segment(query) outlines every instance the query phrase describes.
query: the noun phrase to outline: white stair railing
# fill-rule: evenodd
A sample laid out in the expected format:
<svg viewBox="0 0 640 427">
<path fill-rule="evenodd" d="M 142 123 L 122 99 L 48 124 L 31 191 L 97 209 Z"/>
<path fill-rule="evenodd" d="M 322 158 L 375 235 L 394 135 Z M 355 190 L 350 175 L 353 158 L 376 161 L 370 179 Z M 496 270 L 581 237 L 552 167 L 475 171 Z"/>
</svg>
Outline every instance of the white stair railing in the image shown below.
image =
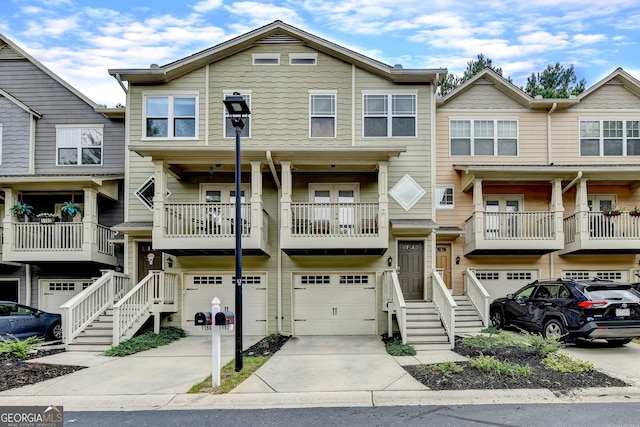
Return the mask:
<svg viewBox="0 0 640 427">
<path fill-rule="evenodd" d="M 457 305 L 455 302 L 438 271 L 435 268 L 432 273 L 433 302 L 442 322 L 449 339 L 452 350 L 455 346 L 455 312 Z"/>
<path fill-rule="evenodd" d="M 402 339 L 403 344 L 407 343 L 406 303 L 403 296 L 399 281 L 398 276 L 396 271 L 385 271 L 384 276 L 384 291 L 387 299 L 388 319 L 388 334 L 392 335 L 393 331 L 392 326 L 392 315 L 396 313 L 396 319 Z"/>
<path fill-rule="evenodd" d="M 478 312 L 485 327 L 489 327 L 489 306 L 490 308 L 489 294 L 475 275 L 475 269 L 469 267 L 464 274 L 464 282 L 465 292 L 471 302 Z"/>
<path fill-rule="evenodd" d="M 116 301 L 124 295 L 129 281 L 128 275 L 109 270 L 104 270 L 102 276 L 81 292 L 70 299 L 61 306 L 63 337 L 63 341 L 66 348 L 71 343 L 76 336 L 81 332 Z"/>
</svg>

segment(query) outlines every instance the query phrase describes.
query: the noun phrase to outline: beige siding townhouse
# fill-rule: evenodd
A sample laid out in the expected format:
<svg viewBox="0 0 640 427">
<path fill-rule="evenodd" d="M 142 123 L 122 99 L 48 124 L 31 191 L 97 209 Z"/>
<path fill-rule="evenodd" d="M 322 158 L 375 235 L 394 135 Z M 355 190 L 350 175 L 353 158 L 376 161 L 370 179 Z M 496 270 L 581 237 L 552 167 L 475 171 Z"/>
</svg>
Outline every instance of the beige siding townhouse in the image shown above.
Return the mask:
<svg viewBox="0 0 640 427">
<path fill-rule="evenodd" d="M 534 99 L 490 70 L 486 70 L 437 101 L 436 176 L 437 265 L 444 281 L 454 294 L 475 293 L 479 282 L 492 300 L 536 279 L 561 277 L 586 278 L 598 277 L 624 281 L 637 281 L 640 246 L 640 217 L 635 216 L 635 208 L 640 206 L 640 83 L 623 70 L 618 69 L 580 95 L 569 99 Z"/>
<path fill-rule="evenodd" d="M 443 300 L 451 307 L 452 298 L 439 282 L 434 292 L 431 279 L 435 263 L 434 151 L 435 84 L 447 69 L 410 69 L 387 65 L 278 21 L 169 64 L 142 69 L 109 69 L 127 92 L 127 144 L 126 221 L 115 228 L 125 235 L 126 270 L 138 287 L 152 286 L 161 322 L 182 327 L 192 334 L 206 334 L 194 324 L 195 312 L 208 311 L 213 297 L 234 312 L 236 230 L 242 234 L 243 334 L 258 336 L 277 332 L 296 335 L 365 335 L 386 333 L 389 327 L 402 329 L 406 339 L 408 304 L 417 301 Z M 242 95 L 252 111 L 241 133 L 241 192 L 235 194 L 235 132 L 222 101 L 236 92 Z M 242 222 L 235 224 L 235 201 L 241 203 Z M 448 345 L 447 333 L 440 327 L 438 339 Z M 400 320 L 392 323 L 392 312 Z"/>
</svg>

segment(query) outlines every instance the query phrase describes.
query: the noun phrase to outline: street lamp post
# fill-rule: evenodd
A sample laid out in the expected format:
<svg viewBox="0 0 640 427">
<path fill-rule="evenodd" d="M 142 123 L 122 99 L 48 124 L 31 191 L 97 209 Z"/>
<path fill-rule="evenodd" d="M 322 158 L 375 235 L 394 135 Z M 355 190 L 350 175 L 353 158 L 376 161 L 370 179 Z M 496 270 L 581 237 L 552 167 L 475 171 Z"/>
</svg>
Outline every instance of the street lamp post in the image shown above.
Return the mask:
<svg viewBox="0 0 640 427">
<path fill-rule="evenodd" d="M 236 92 L 232 95 L 227 95 L 223 102 L 231 119 L 231 123 L 235 129 L 235 143 L 236 147 L 235 160 L 235 283 L 235 371 L 239 372 L 243 369 L 242 348 L 242 336 L 243 332 L 242 323 L 242 242 L 241 187 L 241 151 L 240 136 L 245 123 L 243 118 L 251 114 L 250 110 L 245 100 L 239 93 Z"/>
</svg>

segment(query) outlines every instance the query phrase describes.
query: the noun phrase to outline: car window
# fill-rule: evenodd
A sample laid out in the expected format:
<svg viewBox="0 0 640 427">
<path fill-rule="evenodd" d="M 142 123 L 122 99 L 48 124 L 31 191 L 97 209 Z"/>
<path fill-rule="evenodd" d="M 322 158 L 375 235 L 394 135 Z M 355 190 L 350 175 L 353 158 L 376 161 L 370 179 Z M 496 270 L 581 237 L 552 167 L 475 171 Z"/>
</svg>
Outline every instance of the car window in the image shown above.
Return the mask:
<svg viewBox="0 0 640 427">
<path fill-rule="evenodd" d="M 625 302 L 637 302 L 638 298 L 636 294 L 627 289 L 611 289 L 597 288 L 593 287 L 588 289 L 586 293 L 588 297 L 592 300 L 614 301 Z"/>
<path fill-rule="evenodd" d="M 535 295 L 535 298 L 541 298 L 545 299 L 550 298 L 557 298 L 558 287 L 555 285 L 542 285 L 538 287 L 538 288 Z"/>
<path fill-rule="evenodd" d="M 33 315 L 36 311 L 28 307 L 22 306 L 17 306 L 13 308 L 16 310 L 13 314 L 14 315 L 22 316 Z"/>
<path fill-rule="evenodd" d="M 1 304 L 0 307 L 0 316 L 9 316 L 11 313 L 11 306 L 6 304 Z"/>
<path fill-rule="evenodd" d="M 524 299 L 525 298 L 529 298 L 535 288 L 536 287 L 532 285 L 525 288 L 519 291 L 515 294 L 514 293 L 514 298 L 520 298 Z"/>
<path fill-rule="evenodd" d="M 559 286 L 558 293 L 558 298 L 565 299 L 570 297 L 570 291 L 564 286 Z"/>
</svg>

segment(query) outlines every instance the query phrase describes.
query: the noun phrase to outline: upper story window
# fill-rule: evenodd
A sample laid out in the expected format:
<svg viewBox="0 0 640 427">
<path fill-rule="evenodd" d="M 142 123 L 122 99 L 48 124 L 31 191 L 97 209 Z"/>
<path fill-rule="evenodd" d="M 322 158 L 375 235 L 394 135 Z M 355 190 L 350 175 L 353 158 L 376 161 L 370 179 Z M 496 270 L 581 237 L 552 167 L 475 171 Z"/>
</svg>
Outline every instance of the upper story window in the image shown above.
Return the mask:
<svg viewBox="0 0 640 427">
<path fill-rule="evenodd" d="M 459 120 L 450 120 L 450 151 L 452 156 L 518 156 L 518 121 L 511 119 L 497 119 Z"/>
<path fill-rule="evenodd" d="M 146 130 L 144 136 L 147 138 L 165 138 L 169 139 L 184 138 L 196 138 L 197 96 L 193 95 L 171 95 L 167 96 L 145 95 L 144 100 L 144 113 Z"/>
<path fill-rule="evenodd" d="M 224 134 L 226 138 L 235 138 L 236 132 L 235 128 L 231 122 L 231 117 L 226 109 L 222 103 L 220 103 L 221 107 L 224 111 Z M 243 117 L 244 126 L 240 133 L 241 137 L 246 138 L 250 137 L 251 133 L 251 115 L 247 117 Z M 231 95 L 237 92 L 242 95 L 250 110 L 252 110 L 251 105 L 251 96 L 250 92 L 246 91 L 236 91 L 232 90 L 230 91 L 225 91 L 223 94 L 223 100 L 227 95 Z"/>
<path fill-rule="evenodd" d="M 364 137 L 415 137 L 417 134 L 417 116 L 416 111 L 417 99 L 417 95 L 413 94 L 365 94 L 363 101 L 363 112 L 364 116 L 363 125 L 363 129 Z"/>
<path fill-rule="evenodd" d="M 438 186 L 436 190 L 436 208 L 441 209 L 454 209 L 454 186 Z"/>
<path fill-rule="evenodd" d="M 336 93 L 310 93 L 310 138 L 332 138 L 336 136 Z"/>
<path fill-rule="evenodd" d="M 280 65 L 280 53 L 257 53 L 252 55 L 253 65 Z"/>
<path fill-rule="evenodd" d="M 317 64 L 317 53 L 289 53 L 289 61 L 290 65 L 302 65 L 313 66 Z"/>
<path fill-rule="evenodd" d="M 580 120 L 580 156 L 633 156 L 640 155 L 640 120 Z"/>
<path fill-rule="evenodd" d="M 56 128 L 56 141 L 57 165 L 102 165 L 103 143 L 103 125 L 58 125 Z"/>
</svg>

